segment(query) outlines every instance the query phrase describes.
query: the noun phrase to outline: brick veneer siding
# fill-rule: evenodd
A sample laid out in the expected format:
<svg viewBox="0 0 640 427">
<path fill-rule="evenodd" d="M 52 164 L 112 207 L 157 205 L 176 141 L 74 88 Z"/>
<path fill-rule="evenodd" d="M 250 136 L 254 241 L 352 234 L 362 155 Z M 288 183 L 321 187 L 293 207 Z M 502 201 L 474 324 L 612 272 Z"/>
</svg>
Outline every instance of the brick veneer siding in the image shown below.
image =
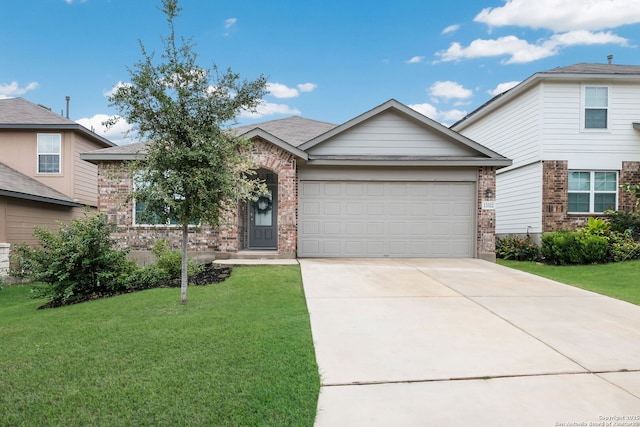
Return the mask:
<svg viewBox="0 0 640 427">
<path fill-rule="evenodd" d="M 622 169 L 620 173 L 619 184 L 623 185 L 627 183 L 636 184 L 640 184 L 640 162 L 622 161 Z M 621 188 L 619 191 L 619 195 L 618 208 L 621 210 L 634 211 L 637 209 L 635 196 Z"/>
<path fill-rule="evenodd" d="M 496 191 L 496 179 L 494 167 L 483 167 L 478 169 L 477 178 L 477 257 L 491 261 L 495 261 L 495 209 L 482 209 L 483 201 L 495 201 Z"/>
<path fill-rule="evenodd" d="M 568 161 L 543 161 L 543 194 L 542 231 L 546 232 L 564 229 L 575 229 L 583 225 L 591 215 L 568 214 Z M 623 161 L 618 183 L 621 185 L 627 182 L 640 183 L 640 162 L 631 162 Z M 618 210 L 635 210 L 635 198 L 623 189 L 618 188 Z"/>
<path fill-rule="evenodd" d="M 136 251 L 149 251 L 158 239 L 169 239 L 173 248 L 179 248 L 181 237 L 181 230 L 175 227 L 157 226 L 133 226 L 133 204 L 127 199 L 132 190 L 132 180 L 130 171 L 124 162 L 101 162 L 98 166 L 99 211 L 105 214 L 109 222 L 116 224 L 117 230 L 112 236 L 119 241 L 121 246 L 127 246 Z M 257 138 L 249 154 L 257 168 L 264 168 L 278 174 L 278 253 L 280 257 L 292 258 L 296 257 L 297 227 L 297 182 L 296 161 L 294 156 L 274 145 Z M 226 258 L 245 248 L 246 240 L 240 235 L 245 226 L 240 226 L 239 221 L 248 216 L 240 214 L 244 206 L 235 206 L 226 210 L 218 227 L 213 229 L 207 226 L 190 229 L 188 248 L 191 253 L 209 254 L 209 258 Z"/>
</svg>

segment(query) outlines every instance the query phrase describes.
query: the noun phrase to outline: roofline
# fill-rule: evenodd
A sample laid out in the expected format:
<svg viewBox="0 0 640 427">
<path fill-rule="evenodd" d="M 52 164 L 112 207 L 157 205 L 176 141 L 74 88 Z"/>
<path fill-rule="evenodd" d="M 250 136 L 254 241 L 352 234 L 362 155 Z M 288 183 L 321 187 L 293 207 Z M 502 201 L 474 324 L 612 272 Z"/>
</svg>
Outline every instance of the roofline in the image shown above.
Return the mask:
<svg viewBox="0 0 640 427">
<path fill-rule="evenodd" d="M 90 152 L 80 154 L 80 159 L 93 163 L 104 161 L 132 161 L 141 159 L 145 155 L 142 153 L 137 153 L 133 154 L 129 153 L 110 153 L 106 154 Z"/>
<path fill-rule="evenodd" d="M 555 73 L 547 71 L 535 73 L 509 90 L 495 96 L 467 115 L 450 126 L 450 129 L 456 130 L 461 129 L 473 123 L 481 117 L 491 112 L 518 95 L 544 80 L 581 80 L 585 81 L 592 80 L 636 80 L 640 79 L 640 74 L 618 74 L 596 73 L 591 74 L 587 73 Z"/>
<path fill-rule="evenodd" d="M 489 166 L 500 168 L 506 167 L 512 165 L 512 161 L 508 159 L 483 158 L 475 157 L 466 158 L 446 157 L 415 157 L 393 156 L 370 156 L 366 157 L 348 156 L 318 156 L 310 158 L 307 164 L 312 165 L 357 166 L 428 166 L 435 167 L 466 166 L 472 167 Z"/>
<path fill-rule="evenodd" d="M 85 127 L 77 123 L 61 124 L 22 124 L 4 123 L 0 123 L 0 129 L 13 129 L 36 130 L 70 130 L 77 131 L 89 137 L 99 141 L 110 148 L 118 145 L 101 136 L 91 131 Z"/>
<path fill-rule="evenodd" d="M 264 130 L 259 127 L 257 127 L 243 134 L 238 135 L 248 139 L 259 137 L 275 145 L 291 154 L 292 154 L 304 160 L 308 160 L 308 154 L 300 149 L 288 143 L 268 132 Z"/>
<path fill-rule="evenodd" d="M 299 148 L 305 151 L 340 133 L 345 131 L 357 125 L 386 110 L 393 109 L 410 117 L 417 121 L 429 126 L 435 131 L 455 140 L 464 145 L 477 151 L 482 154 L 494 159 L 501 159 L 509 161 L 505 157 L 490 149 L 470 139 L 405 105 L 394 99 L 390 100 L 325 133 L 299 146 Z"/>
<path fill-rule="evenodd" d="M 82 207 L 86 206 L 85 204 L 78 202 L 64 200 L 52 198 L 30 194 L 0 189 L 0 196 L 4 196 L 9 197 L 26 200 L 35 201 L 52 204 L 71 207 Z"/>
</svg>

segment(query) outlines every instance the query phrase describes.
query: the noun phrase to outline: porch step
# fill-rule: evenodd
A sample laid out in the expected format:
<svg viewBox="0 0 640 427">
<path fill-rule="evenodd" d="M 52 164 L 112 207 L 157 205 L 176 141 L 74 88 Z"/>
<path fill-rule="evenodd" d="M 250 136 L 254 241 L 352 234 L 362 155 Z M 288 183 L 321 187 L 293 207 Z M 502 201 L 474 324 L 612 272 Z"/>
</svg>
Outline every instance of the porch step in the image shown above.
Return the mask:
<svg viewBox="0 0 640 427">
<path fill-rule="evenodd" d="M 229 259 L 236 259 L 243 260 L 241 259 L 252 260 L 264 260 L 291 259 L 290 256 L 284 255 L 279 253 L 275 250 L 246 250 L 244 251 L 239 251 L 234 254 L 229 254 Z M 218 258 L 219 261 L 225 261 L 224 259 Z"/>
</svg>

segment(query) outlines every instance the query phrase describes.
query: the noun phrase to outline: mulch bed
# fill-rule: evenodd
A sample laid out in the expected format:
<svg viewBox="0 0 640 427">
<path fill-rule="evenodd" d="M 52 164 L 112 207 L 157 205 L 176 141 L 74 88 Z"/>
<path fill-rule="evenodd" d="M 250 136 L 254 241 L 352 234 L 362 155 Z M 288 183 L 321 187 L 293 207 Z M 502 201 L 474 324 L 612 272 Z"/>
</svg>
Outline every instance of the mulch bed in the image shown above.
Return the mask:
<svg viewBox="0 0 640 427">
<path fill-rule="evenodd" d="M 189 285 L 203 286 L 204 285 L 219 283 L 225 281 L 232 273 L 232 266 L 221 266 L 207 263 L 202 271 L 188 279 Z M 149 288 L 143 289 L 129 289 L 123 292 L 101 293 L 96 293 L 89 295 L 70 301 L 65 301 L 61 299 L 55 299 L 44 304 L 37 308 L 40 309 L 55 308 L 73 304 L 110 297 L 127 293 L 132 293 L 140 290 L 144 290 Z M 181 287 L 181 279 L 174 279 L 163 283 L 159 283 L 156 287 L 160 288 L 165 287 Z"/>
</svg>

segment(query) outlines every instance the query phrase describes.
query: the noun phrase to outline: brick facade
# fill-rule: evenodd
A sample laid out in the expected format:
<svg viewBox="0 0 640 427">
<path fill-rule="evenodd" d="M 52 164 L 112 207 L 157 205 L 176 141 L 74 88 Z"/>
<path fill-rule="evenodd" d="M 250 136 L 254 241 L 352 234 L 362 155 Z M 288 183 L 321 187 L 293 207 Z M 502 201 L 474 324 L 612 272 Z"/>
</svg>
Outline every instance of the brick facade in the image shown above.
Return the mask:
<svg viewBox="0 0 640 427">
<path fill-rule="evenodd" d="M 477 178 L 477 253 L 478 258 L 495 261 L 495 222 L 496 218 L 494 209 L 483 209 L 483 201 L 490 202 L 495 201 L 496 193 L 496 182 L 495 167 L 482 167 L 478 169 Z"/>
<path fill-rule="evenodd" d="M 576 229 L 585 223 L 591 215 L 568 214 L 568 161 L 543 161 L 543 176 L 542 231 L 546 232 L 564 229 Z M 622 167 L 619 178 L 619 184 L 622 185 L 627 182 L 636 183 L 640 182 L 640 162 L 622 162 Z M 635 210 L 635 198 L 623 189 L 619 187 L 618 194 L 618 210 Z"/>
<path fill-rule="evenodd" d="M 619 184 L 623 185 L 627 183 L 634 184 L 640 184 L 640 162 L 635 162 L 623 161 L 619 180 Z M 621 210 L 634 211 L 637 209 L 635 196 L 622 189 L 619 194 L 618 208 Z"/>
<path fill-rule="evenodd" d="M 133 203 L 128 198 L 133 188 L 132 174 L 125 162 L 99 162 L 98 169 L 98 203 L 99 211 L 105 214 L 109 222 L 116 224 L 117 229 L 113 236 L 123 247 L 130 247 L 133 251 L 142 252 L 150 251 L 157 240 L 168 239 L 174 248 L 179 249 L 181 238 L 181 230 L 175 227 L 165 226 L 138 226 L 133 224 Z M 279 238 L 277 256 L 287 258 L 296 257 L 297 231 L 297 182 L 296 161 L 293 155 L 270 143 L 257 139 L 250 153 L 252 159 L 256 167 L 266 169 L 278 174 L 278 208 L 277 221 Z M 247 226 L 239 222 L 248 216 L 242 213 L 248 208 L 245 202 L 226 210 L 220 225 L 215 228 L 207 226 L 190 228 L 188 250 L 195 257 L 205 261 L 215 258 L 227 258 L 246 248 L 247 242 L 242 235 Z"/>
</svg>

